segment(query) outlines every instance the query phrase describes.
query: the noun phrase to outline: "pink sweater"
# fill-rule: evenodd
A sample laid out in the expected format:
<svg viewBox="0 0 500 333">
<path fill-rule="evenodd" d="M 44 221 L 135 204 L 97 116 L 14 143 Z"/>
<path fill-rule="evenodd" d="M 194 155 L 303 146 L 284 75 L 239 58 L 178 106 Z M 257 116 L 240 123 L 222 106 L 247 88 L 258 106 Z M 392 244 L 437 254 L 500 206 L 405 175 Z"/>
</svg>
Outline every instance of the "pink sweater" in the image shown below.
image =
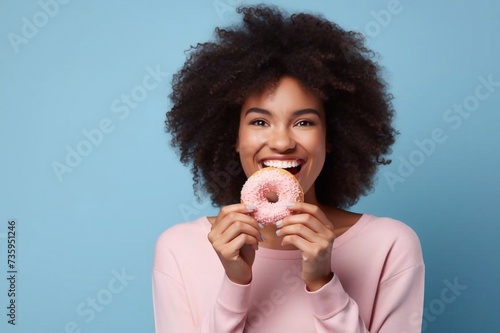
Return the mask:
<svg viewBox="0 0 500 333">
<path fill-rule="evenodd" d="M 335 240 L 332 252 L 333 279 L 316 292 L 308 292 L 300 278 L 301 270 L 301 254 L 299 250 L 287 251 L 258 248 L 253 268 L 253 279 L 249 285 L 239 285 L 232 282 L 226 277 L 222 265 L 207 238 L 211 225 L 205 217 L 189 223 L 178 224 L 165 231 L 159 238 L 156 246 L 153 270 L 153 296 L 156 333 L 180 333 L 201 332 L 222 333 L 235 332 L 292 333 L 325 332 L 354 333 L 358 332 L 385 333 L 405 333 L 420 332 L 423 305 L 424 285 L 424 265 L 419 240 L 414 231 L 401 222 L 388 218 L 380 218 L 364 214 L 356 224 Z"/>
</svg>

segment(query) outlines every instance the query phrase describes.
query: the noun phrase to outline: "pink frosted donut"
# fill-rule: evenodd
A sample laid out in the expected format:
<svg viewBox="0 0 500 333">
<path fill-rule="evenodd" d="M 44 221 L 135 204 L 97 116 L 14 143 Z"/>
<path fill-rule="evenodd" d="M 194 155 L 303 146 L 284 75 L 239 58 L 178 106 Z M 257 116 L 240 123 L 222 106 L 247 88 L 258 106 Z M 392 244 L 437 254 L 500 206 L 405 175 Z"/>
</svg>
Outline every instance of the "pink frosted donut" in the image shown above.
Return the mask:
<svg viewBox="0 0 500 333">
<path fill-rule="evenodd" d="M 285 204 L 288 202 L 304 201 L 304 193 L 297 179 L 290 173 L 283 169 L 271 167 L 267 167 L 258 171 L 248 178 L 243 187 L 241 193 L 241 201 L 246 204 L 250 204 L 256 206 L 256 210 L 252 215 L 257 221 L 263 224 L 271 224 L 276 222 L 291 214 L 291 212 Z M 273 192 L 278 196 L 277 202 L 272 202 L 267 199 L 268 195 Z"/>
</svg>

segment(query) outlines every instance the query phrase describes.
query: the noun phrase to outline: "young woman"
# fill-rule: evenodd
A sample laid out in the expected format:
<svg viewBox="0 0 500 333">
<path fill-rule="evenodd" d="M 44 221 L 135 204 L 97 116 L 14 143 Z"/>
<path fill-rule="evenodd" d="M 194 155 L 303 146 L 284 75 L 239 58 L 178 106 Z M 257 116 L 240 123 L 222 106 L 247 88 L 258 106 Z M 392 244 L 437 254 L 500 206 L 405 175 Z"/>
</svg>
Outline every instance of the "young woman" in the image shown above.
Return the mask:
<svg viewBox="0 0 500 333">
<path fill-rule="evenodd" d="M 407 226 L 396 220 L 349 212 L 345 210 L 370 190 L 377 165 L 389 163 L 384 157 L 393 143 L 396 133 L 391 124 L 393 110 L 378 68 L 359 34 L 345 31 L 322 17 L 302 13 L 289 16 L 274 7 L 258 6 L 238 9 L 244 20 L 240 26 L 216 30 L 217 40 L 194 46 L 185 64 L 173 80 L 172 109 L 167 113 L 166 126 L 183 163 L 191 165 L 196 190 L 204 191 L 220 209 L 218 215 L 176 225 L 163 233 L 157 242 L 153 271 L 153 291 L 156 332 L 274 332 L 369 332 L 389 333 L 420 332 L 423 301 L 424 265 L 418 236 Z M 289 203 L 293 214 L 272 225 L 261 226 L 251 215 L 255 207 L 240 203 L 240 192 L 246 178 L 266 165 L 288 169 L 299 181 L 305 193 L 305 202 Z"/>
</svg>

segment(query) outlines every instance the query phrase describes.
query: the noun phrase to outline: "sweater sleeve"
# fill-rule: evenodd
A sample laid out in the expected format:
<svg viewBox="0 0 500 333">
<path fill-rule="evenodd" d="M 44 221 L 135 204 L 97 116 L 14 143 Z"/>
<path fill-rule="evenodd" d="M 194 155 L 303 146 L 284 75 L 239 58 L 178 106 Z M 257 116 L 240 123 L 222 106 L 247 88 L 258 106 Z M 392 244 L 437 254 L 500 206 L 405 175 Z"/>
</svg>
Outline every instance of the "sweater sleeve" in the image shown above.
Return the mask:
<svg viewBox="0 0 500 333">
<path fill-rule="evenodd" d="M 361 318 L 357 304 L 344 290 L 340 282 L 336 276 L 322 288 L 314 292 L 308 292 L 312 303 L 316 333 L 337 332 L 370 333 L 415 333 L 420 332 L 424 290 L 424 266 L 420 265 L 407 269 L 386 281 L 381 283 L 373 310 L 371 324 L 368 328 Z"/>
<path fill-rule="evenodd" d="M 243 332 L 247 313 L 250 303 L 250 285 L 239 285 L 232 282 L 224 275 L 216 301 L 206 315 L 200 322 L 196 322 L 189 300 L 189 292 L 184 284 L 174 256 L 171 252 L 162 251 L 162 254 L 156 253 L 155 260 L 161 260 L 164 270 L 160 271 L 154 265 L 152 279 L 154 315 L 156 332 L 161 333 L 181 332 L 186 333 L 234 333 Z"/>
</svg>

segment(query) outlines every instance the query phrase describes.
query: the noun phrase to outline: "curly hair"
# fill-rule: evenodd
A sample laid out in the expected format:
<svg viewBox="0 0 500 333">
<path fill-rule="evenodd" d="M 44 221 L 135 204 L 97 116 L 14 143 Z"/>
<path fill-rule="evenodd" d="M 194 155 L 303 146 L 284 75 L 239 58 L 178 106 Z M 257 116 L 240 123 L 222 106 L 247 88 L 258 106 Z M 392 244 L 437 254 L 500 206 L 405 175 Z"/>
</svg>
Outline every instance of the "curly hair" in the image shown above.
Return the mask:
<svg viewBox="0 0 500 333">
<path fill-rule="evenodd" d="M 182 68 L 173 76 L 171 97 L 172 107 L 166 115 L 166 131 L 171 133 L 171 145 L 175 148 L 183 164 L 190 165 L 194 183 L 193 187 L 199 199 L 199 190 L 209 194 L 214 206 L 236 203 L 240 201 L 240 191 L 246 179 L 234 147 L 237 139 L 241 107 L 246 97 L 274 85 L 285 75 L 295 78 L 322 100 L 326 114 L 327 140 L 333 148 L 326 156 L 325 164 L 315 184 L 316 197 L 320 203 L 340 208 L 346 208 L 356 203 L 360 196 L 365 195 L 373 188 L 373 179 L 378 165 L 391 163 L 383 157 L 388 154 L 397 134 L 392 125 L 394 113 L 391 101 L 393 97 L 387 91 L 386 83 L 381 77 L 381 68 L 372 60 L 377 55 L 365 46 L 363 34 L 345 30 L 321 16 L 304 13 L 289 15 L 275 7 L 259 5 L 250 7 L 240 7 L 236 11 L 244 16 L 240 24 L 226 28 L 215 28 L 215 41 L 200 43 L 187 50 L 188 56 Z"/>
</svg>

